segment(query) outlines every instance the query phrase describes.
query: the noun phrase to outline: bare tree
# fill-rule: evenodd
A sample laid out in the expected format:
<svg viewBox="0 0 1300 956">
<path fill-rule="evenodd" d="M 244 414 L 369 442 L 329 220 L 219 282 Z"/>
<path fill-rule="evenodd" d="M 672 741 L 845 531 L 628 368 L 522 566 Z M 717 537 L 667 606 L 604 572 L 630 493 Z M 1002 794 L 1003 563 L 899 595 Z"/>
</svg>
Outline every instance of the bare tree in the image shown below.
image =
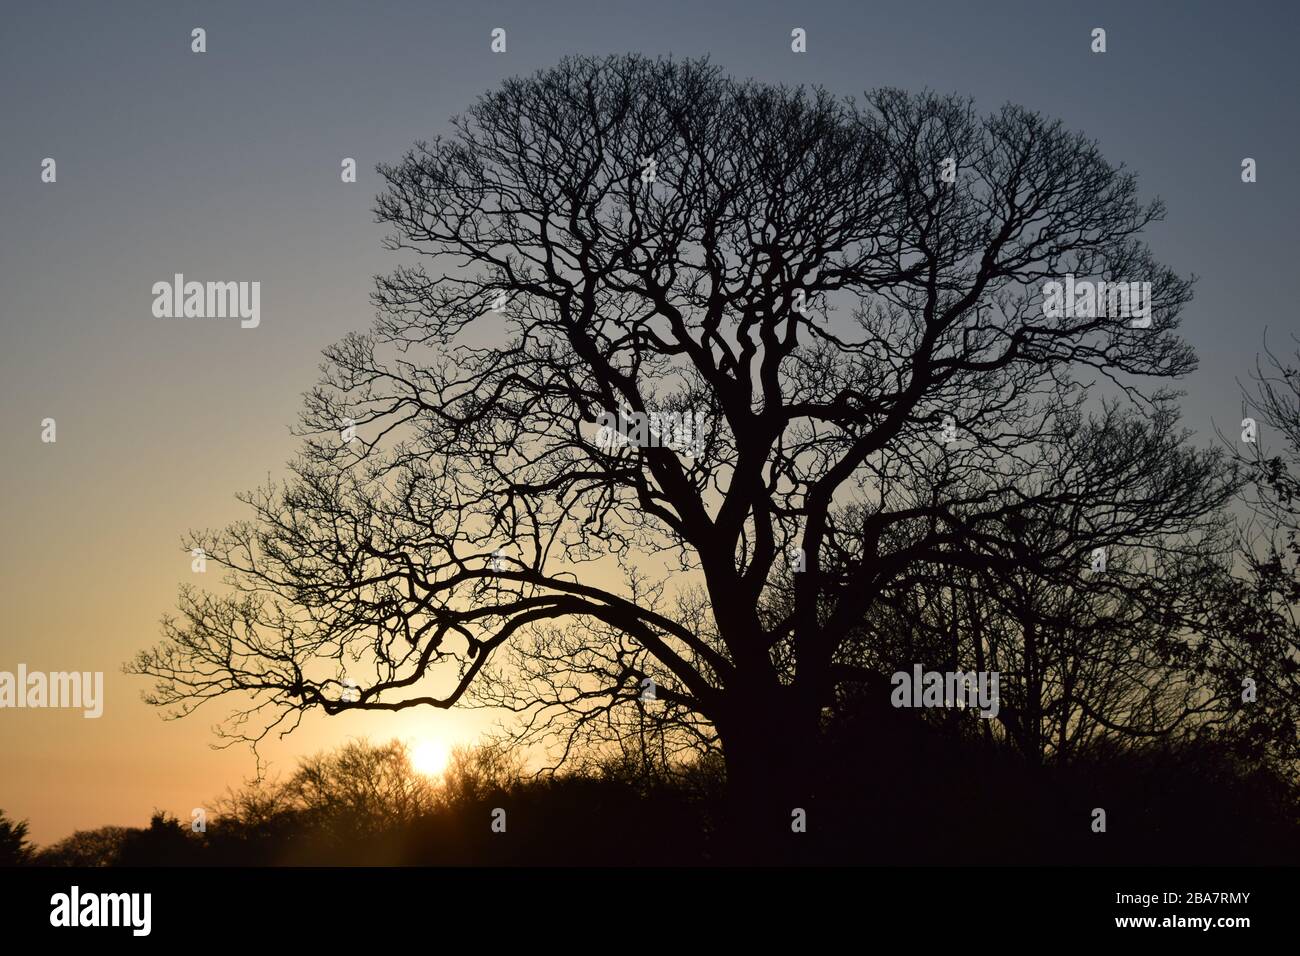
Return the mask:
<svg viewBox="0 0 1300 956">
<path fill-rule="evenodd" d="M 1281 357 L 1265 343 L 1263 358 L 1257 362 L 1252 385 L 1245 390 L 1241 432 L 1223 436 L 1250 479 L 1246 518 L 1240 528 L 1241 571 L 1212 590 L 1213 612 L 1207 616 L 1206 630 L 1212 647 L 1203 664 L 1204 672 L 1236 706 L 1219 721 L 1234 744 L 1254 757 L 1280 761 L 1293 777 L 1300 764 L 1300 481 L 1300 351 Z"/>
<path fill-rule="evenodd" d="M 704 61 L 575 58 L 486 94 L 454 121 L 452 135 L 417 145 L 383 174 L 377 217 L 394 229 L 388 245 L 414 260 L 377 281 L 375 327 L 332 346 L 303 415 L 304 449 L 288 482 L 245 496 L 255 519 L 187 541 L 230 569 L 231 595 L 185 592 L 159 646 L 138 656 L 130 669 L 158 680 L 149 700 L 184 715 L 214 696 L 247 695 L 225 732 L 249 738 L 294 727 L 304 711 L 389 710 L 487 700 L 538 715 L 564 746 L 618 708 L 672 708 L 675 748 L 722 746 L 730 782 L 761 827 L 787 827 L 791 807 L 805 805 L 820 718 L 842 681 L 858 679 L 842 661 L 869 633 L 861 624 L 923 564 L 934 571 L 1078 566 L 1083 549 L 1183 532 L 1232 492 L 1215 455 L 1190 450 L 1173 425 L 1172 394 L 1142 384 L 1186 374 L 1195 359 L 1175 333 L 1191 284 L 1157 262 L 1139 238 L 1163 207 L 1139 201 L 1135 177 L 1105 161 L 1092 141 L 1014 105 L 983 117 L 961 98 L 878 89 L 861 100 L 731 79 Z M 1147 322 L 1108 309 L 1044 309 L 1045 283 L 1066 276 L 1151 284 Z M 1017 543 L 1021 528 L 1049 517 L 1067 531 L 1049 557 Z M 1101 408 L 1094 397 L 1105 388 L 1129 411 Z"/>
<path fill-rule="evenodd" d="M 358 833 L 404 825 L 418 818 L 432 807 L 435 799 L 432 784 L 413 770 L 404 744 L 397 740 L 377 746 L 364 741 L 351 741 L 337 750 L 318 754 L 302 761 L 287 783 L 284 791 L 298 808 L 318 825 L 335 832 L 340 838 L 352 838 Z"/>
<path fill-rule="evenodd" d="M 998 709 L 986 717 L 973 709 L 949 708 L 922 715 L 955 735 L 1009 742 L 1032 764 L 1096 757 L 1154 740 L 1184 740 L 1235 708 L 1231 696 L 1201 675 L 1207 599 L 1228 576 L 1232 540 L 1221 530 L 1211 538 L 1164 542 L 1160 549 L 1111 548 L 1105 572 L 1092 572 L 1089 567 L 1054 575 L 1032 568 L 1016 568 L 1002 575 L 987 569 L 953 571 L 919 567 L 908 573 L 912 583 L 875 608 L 865 624 L 868 633 L 852 646 L 853 664 L 873 675 L 911 669 L 914 662 L 939 671 L 992 671 L 999 674 Z"/>
</svg>

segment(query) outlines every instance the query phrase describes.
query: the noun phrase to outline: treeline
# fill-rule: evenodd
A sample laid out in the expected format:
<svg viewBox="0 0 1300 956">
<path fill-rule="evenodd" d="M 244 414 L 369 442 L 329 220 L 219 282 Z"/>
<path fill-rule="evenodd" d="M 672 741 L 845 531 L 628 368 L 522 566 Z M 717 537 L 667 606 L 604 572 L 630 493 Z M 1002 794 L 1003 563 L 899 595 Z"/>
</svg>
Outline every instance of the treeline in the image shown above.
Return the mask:
<svg viewBox="0 0 1300 956">
<path fill-rule="evenodd" d="M 669 769 L 624 753 L 575 771 L 540 777 L 525 773 L 509 751 L 489 746 L 455 752 L 444 775 L 435 781 L 414 771 L 404 744 L 357 741 L 304 760 L 287 779 L 252 781 L 214 801 L 201 832 L 174 816 L 155 811 L 147 827 L 102 826 L 36 849 L 26 841 L 26 826 L 0 816 L 0 859 L 10 865 L 66 866 L 393 865 L 708 865 L 752 860 L 751 850 L 732 837 L 721 759 L 707 758 Z M 884 708 L 829 727 L 816 786 L 803 812 L 804 833 L 792 818 L 772 821 L 777 840 L 763 851 L 768 862 L 860 864 L 1107 863 L 1293 863 L 1300 848 L 1294 786 L 1283 776 L 1253 768 L 1211 741 L 1153 744 L 1107 755 L 1102 750 L 1061 765 L 1038 766 L 1004 743 L 952 736 L 910 713 Z M 1096 828 L 1097 809 L 1105 810 L 1105 830 Z"/>
<path fill-rule="evenodd" d="M 506 749 L 488 745 L 454 751 L 444 774 L 435 780 L 414 771 L 404 743 L 372 744 L 361 739 L 304 760 L 287 779 L 255 779 L 211 802 L 201 833 L 190 822 L 156 810 L 146 828 L 111 826 L 77 832 L 49 846 L 34 848 L 26 841 L 27 825 L 0 816 L 0 863 L 52 866 L 326 865 L 646 863 L 681 862 L 699 856 L 698 822 L 707 818 L 721 781 L 715 764 L 705 761 L 669 776 L 639 772 L 628 760 L 607 760 L 591 771 L 532 779 Z"/>
</svg>

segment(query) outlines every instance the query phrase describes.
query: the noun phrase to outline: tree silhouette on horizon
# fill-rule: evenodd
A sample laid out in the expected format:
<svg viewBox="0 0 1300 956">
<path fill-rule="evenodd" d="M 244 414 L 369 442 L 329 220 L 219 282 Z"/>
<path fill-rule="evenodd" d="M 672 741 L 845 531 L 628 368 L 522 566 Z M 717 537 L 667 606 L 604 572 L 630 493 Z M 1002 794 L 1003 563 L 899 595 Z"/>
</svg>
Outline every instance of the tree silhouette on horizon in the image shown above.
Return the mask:
<svg viewBox="0 0 1300 956">
<path fill-rule="evenodd" d="M 441 136 L 383 167 L 376 217 L 392 230 L 387 247 L 411 260 L 376 280 L 374 327 L 327 348 L 321 381 L 305 398 L 301 450 L 288 480 L 244 495 L 254 518 L 186 541 L 231 572 L 225 595 L 185 589 L 160 643 L 127 666 L 156 680 L 148 701 L 184 715 L 211 698 L 242 698 L 222 732 L 248 741 L 295 727 L 303 714 L 499 705 L 519 712 L 522 738 L 548 740 L 560 761 L 587 743 L 652 731 L 666 755 L 720 747 L 742 825 L 755 834 L 789 829 L 791 810 L 817 799 L 813 762 L 826 713 L 849 691 L 888 701 L 887 645 L 924 581 L 959 576 L 981 596 L 1064 588 L 1128 601 L 1126 613 L 1155 627 L 1159 602 L 1135 600 L 1161 579 L 1160 568 L 1137 560 L 1089 578 L 1089 558 L 1098 548 L 1208 561 L 1217 555 L 1216 518 L 1239 484 L 1221 452 L 1191 448 L 1167 387 L 1196 364 L 1176 330 L 1192 284 L 1158 262 L 1140 238 L 1164 207 L 1140 201 L 1135 175 L 1106 161 L 1092 140 L 1011 104 L 982 117 L 964 98 L 881 89 L 854 101 L 826 92 L 735 80 L 705 60 L 575 57 L 484 94 Z M 1044 314 L 1044 283 L 1070 276 L 1151 284 L 1152 319 Z M 652 431 L 611 442 L 608 421 L 627 431 L 653 414 L 701 425 L 689 450 Z M 1036 746 L 1027 688 L 997 720 Z M 953 665 L 972 670 L 989 644 L 977 640 Z M 1140 712 L 1130 685 L 1103 699 Z M 1162 718 L 1194 704 L 1162 701 Z"/>
</svg>

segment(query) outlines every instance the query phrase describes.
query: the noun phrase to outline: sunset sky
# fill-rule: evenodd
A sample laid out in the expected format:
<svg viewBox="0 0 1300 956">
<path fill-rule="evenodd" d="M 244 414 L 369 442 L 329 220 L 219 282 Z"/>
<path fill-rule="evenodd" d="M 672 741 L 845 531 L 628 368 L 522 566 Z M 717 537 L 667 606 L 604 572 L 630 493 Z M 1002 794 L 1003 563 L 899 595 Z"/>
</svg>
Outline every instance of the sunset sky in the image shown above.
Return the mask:
<svg viewBox="0 0 1300 956">
<path fill-rule="evenodd" d="M 848 96 L 879 85 L 969 94 L 982 111 L 1018 102 L 1098 138 L 1105 157 L 1138 171 L 1146 197 L 1162 196 L 1170 213 L 1147 237 L 1163 263 L 1200 279 L 1182 331 L 1203 362 L 1186 382 L 1186 424 L 1213 442 L 1212 421 L 1229 430 L 1241 419 L 1238 380 L 1250 374 L 1266 328 L 1284 352 L 1296 327 L 1292 293 L 1300 198 L 1293 162 L 1300 148 L 1294 109 L 1296 7 L 1282 4 L 1119 3 L 986 5 L 963 2 L 603 2 L 596 4 L 378 2 L 169 4 L 38 3 L 4 11 L 0 34 L 0 298 L 3 467 L 0 480 L 0 669 L 104 671 L 104 716 L 88 721 L 77 711 L 0 709 L 0 809 L 29 821 L 38 843 L 106 824 L 143 825 L 155 806 L 183 817 L 255 771 L 248 749 L 210 750 L 220 708 L 169 724 L 139 699 L 148 682 L 120 673 L 131 654 L 158 641 L 158 617 L 174 608 L 177 585 L 194 581 L 182 533 L 248 516 L 233 495 L 282 474 L 302 393 L 314 383 L 322 347 L 371 323 L 371 277 L 402 261 L 382 250 L 371 212 L 377 162 L 394 162 L 412 141 L 448 131 L 447 119 L 504 77 L 552 65 L 566 53 L 706 54 L 730 73 L 773 82 L 814 83 Z M 430 752 L 475 740 L 492 721 L 484 713 L 413 711 L 309 720 L 297 734 L 264 750 L 276 768 L 351 736 L 406 739 Z M 151 286 L 178 273 L 200 280 L 260 280 L 261 326 L 242 330 L 237 320 L 161 320 L 151 314 Z M 791 28 L 808 30 L 808 54 L 790 53 Z M 358 160 L 358 184 L 340 183 L 342 158 Z M 1258 160 L 1258 183 L 1239 181 L 1243 156 Z M 1108 53 L 1089 52 L 1092 28 L 1107 29 Z M 192 28 L 206 28 L 208 53 L 190 53 Z M 489 52 L 492 28 L 507 29 L 507 53 Z M 57 444 L 41 443 L 41 419 L 57 419 Z M 57 160 L 57 183 L 40 182 L 42 158 Z"/>
</svg>

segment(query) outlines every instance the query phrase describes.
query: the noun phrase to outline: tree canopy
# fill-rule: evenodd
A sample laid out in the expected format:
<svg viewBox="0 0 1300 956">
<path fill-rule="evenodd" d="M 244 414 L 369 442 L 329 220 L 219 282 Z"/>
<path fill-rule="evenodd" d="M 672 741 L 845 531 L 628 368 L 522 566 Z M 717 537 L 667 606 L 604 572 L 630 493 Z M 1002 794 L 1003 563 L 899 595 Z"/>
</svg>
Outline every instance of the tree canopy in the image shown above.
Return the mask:
<svg viewBox="0 0 1300 956">
<path fill-rule="evenodd" d="M 1199 691 L 1150 694 L 1140 668 L 1175 663 L 1171 643 L 1193 612 L 1183 569 L 1222 566 L 1224 508 L 1240 481 L 1222 453 L 1190 445 L 1168 385 L 1196 364 L 1177 327 L 1193 283 L 1157 261 L 1141 237 L 1164 207 L 1140 198 L 1136 177 L 1059 122 L 1010 104 L 983 116 L 962 97 L 884 89 L 855 98 L 731 78 L 708 61 L 574 57 L 485 93 L 440 136 L 379 168 L 385 187 L 374 208 L 403 264 L 376 280 L 374 325 L 331 346 L 300 423 L 304 445 L 288 479 L 245 495 L 253 518 L 186 542 L 230 570 L 228 594 L 186 589 L 160 643 L 129 666 L 157 681 L 149 700 L 183 715 L 212 698 L 242 698 L 224 731 L 243 740 L 293 728 L 303 713 L 481 705 L 517 710 L 523 735 L 552 742 L 560 759 L 585 743 L 649 733 L 664 757 L 721 747 L 732 779 L 791 807 L 806 794 L 799 767 L 828 712 L 852 694 L 872 694 L 900 660 L 1009 672 L 1001 715 L 979 731 L 1008 735 L 1039 756 L 1095 733 L 1160 731 L 1206 705 Z M 1149 317 L 1045 307 L 1046 287 L 1067 277 L 1149 284 Z M 1098 551 L 1112 557 L 1104 574 L 1091 570 Z"/>
</svg>

